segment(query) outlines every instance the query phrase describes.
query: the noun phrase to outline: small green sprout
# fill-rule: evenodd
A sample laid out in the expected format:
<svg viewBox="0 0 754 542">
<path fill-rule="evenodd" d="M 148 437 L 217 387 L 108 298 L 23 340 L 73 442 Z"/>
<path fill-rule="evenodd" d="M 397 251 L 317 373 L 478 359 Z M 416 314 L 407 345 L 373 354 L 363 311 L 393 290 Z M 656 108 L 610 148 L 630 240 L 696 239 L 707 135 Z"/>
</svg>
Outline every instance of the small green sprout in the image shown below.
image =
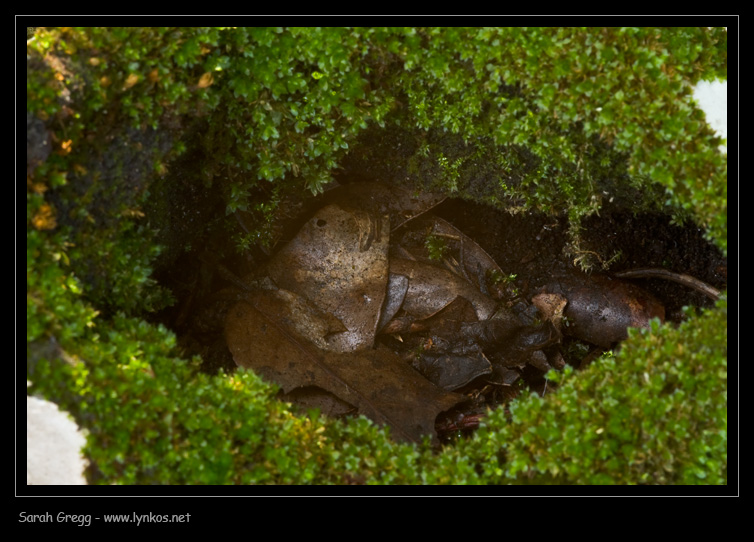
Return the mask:
<svg viewBox="0 0 754 542">
<path fill-rule="evenodd" d="M 437 261 L 441 260 L 448 249 L 446 241 L 441 237 L 431 234 L 426 237 L 425 246 L 429 254 L 429 258 L 432 260 Z"/>
<path fill-rule="evenodd" d="M 489 279 L 492 284 L 497 285 L 501 284 L 505 285 L 513 283 L 517 279 L 517 274 L 513 273 L 506 275 L 497 270 L 490 270 L 489 273 Z"/>
</svg>

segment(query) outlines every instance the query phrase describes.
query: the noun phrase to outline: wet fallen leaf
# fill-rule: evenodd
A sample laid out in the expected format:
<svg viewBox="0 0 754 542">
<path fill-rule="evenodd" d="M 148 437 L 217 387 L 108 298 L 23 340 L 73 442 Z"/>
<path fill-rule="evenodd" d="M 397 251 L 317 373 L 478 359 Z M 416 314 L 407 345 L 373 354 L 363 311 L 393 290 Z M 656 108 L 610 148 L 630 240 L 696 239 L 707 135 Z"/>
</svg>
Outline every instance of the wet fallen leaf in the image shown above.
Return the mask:
<svg viewBox="0 0 754 542">
<path fill-rule="evenodd" d="M 296 388 L 288 393 L 284 393 L 278 397 L 283 401 L 290 402 L 301 411 L 305 412 L 314 408 L 318 409 L 320 413 L 332 418 L 338 418 L 356 412 L 356 407 L 342 400 L 333 394 L 317 387 L 312 386 Z"/>
<path fill-rule="evenodd" d="M 344 324 L 346 331 L 336 336 L 328 349 L 345 353 L 373 347 L 388 276 L 388 264 L 389 220 L 386 216 L 360 210 L 352 210 L 333 204 L 320 209 L 302 228 L 293 240 L 274 256 L 268 267 L 269 275 L 278 286 L 302 296 L 325 312 L 333 315 Z"/>
<path fill-rule="evenodd" d="M 433 383 L 446 390 L 456 390 L 478 377 L 493 372 L 490 362 L 484 355 L 475 338 L 465 330 L 469 324 L 477 321 L 476 312 L 471 302 L 462 297 L 458 297 L 453 301 L 428 319 L 418 322 L 413 322 L 408 331 L 421 332 L 426 338 L 424 350 L 412 362 L 412 366 Z"/>
<path fill-rule="evenodd" d="M 417 320 L 428 318 L 450 304 L 459 296 L 464 298 L 472 304 L 479 320 L 486 320 L 494 314 L 496 306 L 495 302 L 484 295 L 470 283 L 452 272 L 432 264 L 398 258 L 390 258 L 390 273 L 407 277 L 408 281 L 408 287 L 403 304 L 403 310 Z"/>
<path fill-rule="evenodd" d="M 438 386 L 447 390 L 455 390 L 467 384 L 478 377 L 492 372 L 491 364 L 481 351 L 472 354 L 462 355 L 449 353 L 437 355 L 427 354 L 423 355 L 413 364 L 425 377 Z"/>
<path fill-rule="evenodd" d="M 568 301 L 564 296 L 552 293 L 540 293 L 532 298 L 532 303 L 538 310 L 543 320 L 548 320 L 552 322 L 556 329 L 560 330 L 563 317 L 563 312 Z"/>
<path fill-rule="evenodd" d="M 360 209 L 379 215 L 390 215 L 390 228 L 394 231 L 413 218 L 419 216 L 440 203 L 446 198 L 444 195 L 427 192 L 414 192 L 400 187 L 390 186 L 376 182 L 361 182 L 343 185 L 324 195 L 324 202 L 335 203 L 345 207 Z"/>
<path fill-rule="evenodd" d="M 378 324 L 378 332 L 392 333 L 397 332 L 398 328 L 390 331 L 385 330 L 386 327 L 401 309 L 408 289 L 408 278 L 403 275 L 393 273 L 389 273 L 386 296 Z"/>
<path fill-rule="evenodd" d="M 387 348 L 369 349 L 354 353 L 326 352 L 293 327 L 299 316 L 300 304 L 290 302 L 291 294 L 280 295 L 275 291 L 260 290 L 249 294 L 246 300 L 235 305 L 228 313 L 225 327 L 226 341 L 235 361 L 239 366 L 251 369 L 279 385 L 286 394 L 298 388 L 314 386 L 327 391 L 357 408 L 360 413 L 382 425 L 388 425 L 396 439 L 418 443 L 425 434 L 436 440 L 434 425 L 438 415 L 465 400 L 463 396 L 445 391 L 431 383 Z M 330 324 L 322 324 L 316 334 L 328 328 Z"/>
<path fill-rule="evenodd" d="M 495 282 L 494 277 L 502 277 L 503 273 L 501 269 L 491 256 L 474 241 L 445 220 L 430 214 L 416 218 L 397 232 L 394 241 L 394 246 L 409 253 L 415 259 L 422 261 L 444 266 L 473 285 L 476 290 L 497 299 L 501 297 L 502 291 Z M 425 241 L 429 235 L 442 240 L 448 249 L 447 256 L 440 262 L 432 261 L 428 252 Z M 396 255 L 401 254 L 396 251 Z"/>
<path fill-rule="evenodd" d="M 448 340 L 455 340 L 462 337 L 465 333 L 464 328 L 468 323 L 478 321 L 476 311 L 472 303 L 464 297 L 459 296 L 441 310 L 423 321 L 414 322 L 410 331 L 429 331 L 434 335 L 448 338 Z"/>
</svg>

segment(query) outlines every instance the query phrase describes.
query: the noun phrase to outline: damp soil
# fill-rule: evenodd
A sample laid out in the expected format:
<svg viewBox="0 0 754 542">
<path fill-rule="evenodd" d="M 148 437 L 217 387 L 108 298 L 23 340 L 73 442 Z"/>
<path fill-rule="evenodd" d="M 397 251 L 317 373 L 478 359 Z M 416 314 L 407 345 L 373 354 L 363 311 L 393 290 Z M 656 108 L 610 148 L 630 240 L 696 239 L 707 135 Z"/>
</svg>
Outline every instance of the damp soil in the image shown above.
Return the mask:
<svg viewBox="0 0 754 542">
<path fill-rule="evenodd" d="M 705 240 L 702 230 L 692 224 L 674 225 L 669 217 L 659 214 L 636 214 L 605 208 L 585 221 L 582 238 L 576 250 L 570 242 L 566 220 L 533 212 L 511 214 L 483 205 L 455 199 L 449 199 L 432 210 L 478 243 L 507 274 L 514 275 L 513 284 L 520 298 L 528 300 L 554 276 L 581 270 L 581 265 L 592 264 L 590 272 L 610 274 L 637 268 L 661 268 L 692 276 L 720 290 L 727 289 L 727 260 L 714 245 Z M 224 315 L 232 299 L 218 297 L 217 292 L 234 286 L 232 278 L 249 276 L 265 263 L 269 253 L 256 247 L 241 256 L 226 243 L 233 236 L 224 231 L 193 245 L 201 248 L 184 253 L 158 275 L 161 284 L 171 289 L 178 302 L 158 315 L 158 321 L 176 331 L 186 356 L 201 355 L 203 370 L 210 373 L 235 371 L 236 367 L 225 343 L 222 327 Z M 468 395 L 471 401 L 465 408 L 438 418 L 437 429 L 441 437 L 473 429 L 478 423 L 479 416 L 489 407 L 509 402 L 525 388 L 544 394 L 548 384 L 542 372 L 526 366 L 515 386 L 487 386 L 484 381 L 474 382 L 459 391 Z M 649 291 L 665 306 L 666 322 L 677 323 L 684 319 L 683 306 L 711 307 L 714 303 L 711 299 L 683 285 L 660 279 L 631 279 L 634 283 Z M 562 347 L 567 362 L 578 367 L 586 357 L 598 351 L 594 346 L 564 339 Z M 289 220 L 281 230 L 280 246 L 295 233 L 297 226 L 316 205 L 316 201 L 299 205 L 300 217 Z M 601 265 L 609 262 L 609 268 L 605 271 Z M 199 324 L 196 316 L 199 312 L 203 315 Z"/>
</svg>

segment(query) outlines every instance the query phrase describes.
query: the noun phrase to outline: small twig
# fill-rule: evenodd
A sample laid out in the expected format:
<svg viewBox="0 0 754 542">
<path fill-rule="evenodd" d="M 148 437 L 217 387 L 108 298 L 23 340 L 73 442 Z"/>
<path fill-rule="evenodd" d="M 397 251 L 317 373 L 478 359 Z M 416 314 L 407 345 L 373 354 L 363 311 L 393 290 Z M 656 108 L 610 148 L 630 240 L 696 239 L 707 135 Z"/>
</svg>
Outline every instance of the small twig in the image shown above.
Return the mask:
<svg viewBox="0 0 754 542">
<path fill-rule="evenodd" d="M 459 270 L 459 265 L 455 258 L 449 257 L 443 257 L 442 262 L 448 270 L 457 275 Z"/>
<path fill-rule="evenodd" d="M 467 281 L 471 282 L 471 280 L 466 272 L 464 258 L 465 260 L 464 237 L 461 235 L 457 235 L 437 232 L 433 227 L 432 235 L 441 238 L 453 240 L 459 243 L 459 253 L 460 263 L 454 261 L 454 267 L 451 267 L 446 260 L 446 264 L 450 269 L 452 271 L 458 274 L 458 270 Z"/>
<path fill-rule="evenodd" d="M 462 242 L 462 238 L 456 235 L 441 233 L 438 232 L 433 230 L 431 234 L 433 236 Z"/>
<path fill-rule="evenodd" d="M 247 234 L 251 233 L 244 221 L 241 217 L 238 211 L 237 210 L 233 213 L 237 221 L 241 227 Z"/>
<path fill-rule="evenodd" d="M 253 291 L 252 287 L 223 265 L 219 263 L 216 264 L 216 269 L 219 275 L 224 279 L 230 282 L 242 290 L 248 292 Z"/>
<path fill-rule="evenodd" d="M 406 249 L 402 246 L 400 245 L 396 245 L 398 246 L 394 247 L 400 258 L 413 261 L 417 261 L 416 257 L 415 257 Z"/>
<path fill-rule="evenodd" d="M 619 251 L 614 254 L 607 260 L 603 259 L 603 257 L 598 253 L 594 251 L 588 250 L 575 250 L 574 253 L 579 255 L 573 261 L 574 265 L 581 265 L 581 261 L 585 259 L 587 255 L 591 255 L 597 258 L 601 267 L 606 271 L 610 266 L 610 265 L 620 258 L 621 252 Z M 586 269 L 583 265 L 582 268 Z"/>
<path fill-rule="evenodd" d="M 677 273 L 661 268 L 639 268 L 615 273 L 615 276 L 622 278 L 661 278 L 679 283 L 697 291 L 716 301 L 720 298 L 721 292 L 710 285 L 689 275 Z"/>
</svg>

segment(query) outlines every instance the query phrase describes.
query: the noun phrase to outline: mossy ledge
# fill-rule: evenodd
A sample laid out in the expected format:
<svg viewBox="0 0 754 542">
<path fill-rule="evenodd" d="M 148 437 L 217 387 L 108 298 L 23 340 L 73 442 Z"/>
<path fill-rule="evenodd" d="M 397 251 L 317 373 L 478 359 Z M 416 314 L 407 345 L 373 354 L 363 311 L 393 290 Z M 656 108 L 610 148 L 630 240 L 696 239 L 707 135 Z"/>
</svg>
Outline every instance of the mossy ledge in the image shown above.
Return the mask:
<svg viewBox="0 0 754 542">
<path fill-rule="evenodd" d="M 727 304 L 725 296 L 713 309 L 692 313 L 680 327 L 660 326 L 632 335 L 615 357 L 605 357 L 583 373 L 550 375 L 561 383 L 557 394 L 519 399 L 508 417 L 496 411 L 476 434 L 438 452 L 426 446 L 398 445 L 366 419 L 332 423 L 315 414 L 302 418 L 274 399 L 275 389 L 250 372 L 210 375 L 198 371 L 199 359 L 183 359 L 172 331 L 148 321 L 148 316 L 171 302 L 171 294 L 153 279 L 153 266 L 165 266 L 193 240 L 223 230 L 243 212 L 249 221 L 234 243 L 240 250 L 271 243 L 285 203 L 323 190 L 339 171 L 361 170 L 491 205 L 509 211 L 536 210 L 568 218 L 573 243 L 578 244 L 581 221 L 599 211 L 608 197 L 638 211 L 652 209 L 697 224 L 725 254 L 727 250 L 727 156 L 691 98 L 691 86 L 702 79 L 727 78 L 727 31 L 716 28 L 37 28 L 27 43 L 27 374 L 30 390 L 62 405 L 88 430 L 89 482 L 106 484 L 387 483 L 509 484 L 514 483 L 727 484 Z M 400 148 L 393 163 L 372 159 L 384 148 Z M 174 194 L 186 211 L 179 215 L 168 212 Z"/>
</svg>

